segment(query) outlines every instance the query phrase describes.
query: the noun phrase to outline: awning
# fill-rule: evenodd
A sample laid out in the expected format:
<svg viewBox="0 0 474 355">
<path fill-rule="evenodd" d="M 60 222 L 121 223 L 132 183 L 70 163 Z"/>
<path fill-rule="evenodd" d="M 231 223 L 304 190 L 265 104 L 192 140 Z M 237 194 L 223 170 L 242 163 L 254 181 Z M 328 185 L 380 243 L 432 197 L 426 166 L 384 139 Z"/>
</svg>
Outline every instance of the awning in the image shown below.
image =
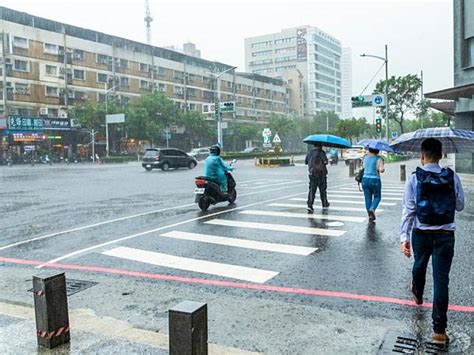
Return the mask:
<svg viewBox="0 0 474 355">
<path fill-rule="evenodd" d="M 474 95 L 474 83 L 472 84 L 464 85 L 442 90 L 424 94 L 425 98 L 437 99 L 448 100 L 454 100 L 456 101 L 460 98 L 472 98 Z"/>
<path fill-rule="evenodd" d="M 430 107 L 442 112 L 443 112 L 449 115 L 454 115 L 455 111 L 455 102 L 453 101 L 433 102 L 430 101 L 429 104 Z"/>
</svg>

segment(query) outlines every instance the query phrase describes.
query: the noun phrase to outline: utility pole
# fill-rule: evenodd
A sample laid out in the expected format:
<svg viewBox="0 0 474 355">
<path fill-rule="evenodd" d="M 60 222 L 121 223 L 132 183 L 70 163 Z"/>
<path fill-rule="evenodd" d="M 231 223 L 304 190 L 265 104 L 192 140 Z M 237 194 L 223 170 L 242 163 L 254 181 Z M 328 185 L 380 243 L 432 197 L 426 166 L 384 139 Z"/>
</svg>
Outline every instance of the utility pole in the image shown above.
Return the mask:
<svg viewBox="0 0 474 355">
<path fill-rule="evenodd" d="M 424 101 L 423 84 L 423 70 L 421 70 L 421 75 L 420 73 L 421 79 L 421 98 L 422 110 L 420 119 L 421 123 L 421 128 L 423 128 L 423 124 L 424 112 L 425 106 L 424 108 L 425 103 Z"/>
<path fill-rule="evenodd" d="M 389 127 L 389 108 L 388 87 L 388 82 L 389 78 L 388 73 L 388 47 L 386 43 L 385 46 L 385 75 L 386 79 L 385 92 L 385 112 L 386 118 L 385 116 L 386 124 L 386 138 L 388 142 L 390 140 L 389 133 L 390 132 Z"/>
<path fill-rule="evenodd" d="M 2 77 L 3 83 L 3 97 L 4 115 L 7 119 L 8 117 L 8 109 L 7 88 L 7 83 L 6 62 L 6 35 L 4 31 L 2 31 L 2 65 L 3 79 Z"/>
<path fill-rule="evenodd" d="M 64 25 L 62 28 L 63 36 L 64 60 L 63 58 L 64 72 L 64 105 L 67 111 L 68 105 L 68 83 L 67 62 L 67 50 L 66 35 L 66 31 Z"/>
</svg>

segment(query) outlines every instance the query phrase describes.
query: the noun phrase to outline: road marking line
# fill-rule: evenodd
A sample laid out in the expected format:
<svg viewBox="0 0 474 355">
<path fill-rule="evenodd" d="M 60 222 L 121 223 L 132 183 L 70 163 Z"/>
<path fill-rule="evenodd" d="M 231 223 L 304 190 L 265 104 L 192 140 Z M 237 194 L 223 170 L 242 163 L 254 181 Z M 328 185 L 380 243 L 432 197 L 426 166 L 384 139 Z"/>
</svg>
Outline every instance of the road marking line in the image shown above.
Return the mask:
<svg viewBox="0 0 474 355">
<path fill-rule="evenodd" d="M 363 194 L 352 195 L 348 193 L 344 194 L 338 194 L 330 193 L 329 191 L 328 196 L 330 198 L 334 197 L 339 198 L 355 198 L 359 197 L 363 199 L 364 198 Z M 382 200 L 395 201 L 402 201 L 402 198 L 394 197 L 387 197 L 383 195 L 382 196 Z M 319 196 L 319 195 L 320 194 L 316 195 Z"/>
<path fill-rule="evenodd" d="M 339 221 L 353 222 L 360 223 L 365 221 L 367 219 L 364 217 L 358 217 L 344 216 L 332 215 L 314 214 L 302 213 L 280 212 L 273 211 L 251 210 L 246 210 L 239 212 L 242 214 L 255 215 L 264 216 L 285 217 L 294 218 L 315 219 L 319 219 Z"/>
<path fill-rule="evenodd" d="M 271 187 L 284 185 L 301 183 L 303 181 L 301 180 L 294 180 L 292 181 L 288 181 L 279 183 L 271 184 L 266 185 L 265 187 Z M 241 188 L 253 190 L 260 189 L 263 187 L 261 186 L 254 186 L 250 187 L 244 186 L 240 186 Z M 239 188 L 238 186 L 237 189 Z"/>
<path fill-rule="evenodd" d="M 363 193 L 358 191 L 354 191 L 354 189 L 350 188 L 342 188 L 337 192 L 344 192 L 345 194 L 346 190 L 349 194 L 350 193 L 352 192 L 358 194 L 362 194 L 363 197 Z M 403 197 L 403 193 L 389 192 L 385 192 L 387 191 L 382 190 L 382 197 L 383 195 L 396 196 Z M 344 191 L 341 191 L 342 190 Z"/>
<path fill-rule="evenodd" d="M 271 279 L 280 273 L 253 268 L 234 265 L 181 257 L 166 254 L 125 247 L 118 247 L 101 253 L 104 255 L 111 256 L 123 259 L 131 260 L 158 266 L 175 269 L 226 277 L 241 280 L 258 283 L 264 283 Z"/>
<path fill-rule="evenodd" d="M 290 225 L 275 224 L 263 223 L 229 220 L 217 219 L 213 219 L 204 223 L 209 224 L 223 226 L 227 226 L 241 228 L 246 228 L 268 230 L 286 232 L 292 233 L 305 234 L 327 236 L 341 236 L 346 233 L 345 231 L 324 229 L 311 227 L 302 227 Z"/>
<path fill-rule="evenodd" d="M 419 306 L 411 299 L 402 299 L 391 297 L 360 294 L 336 291 L 297 288 L 273 285 L 264 285 L 209 279 L 177 276 L 165 274 L 142 272 L 120 269 L 105 267 L 68 264 L 48 264 L 44 266 L 53 269 L 84 271 L 115 275 L 119 275 L 156 280 L 189 284 L 241 289 L 245 290 L 264 291 L 269 292 L 321 297 L 329 298 L 344 299 L 355 301 L 363 301 L 401 305 L 404 306 L 422 308 L 432 308 L 432 303 L 426 302 Z M 29 260 L 12 258 L 0 257 L 0 262 L 19 265 L 35 266 L 43 264 L 43 261 Z M 470 305 L 454 305 L 450 304 L 447 310 L 469 313 L 474 313 L 474 306 Z"/>
<path fill-rule="evenodd" d="M 350 204 L 361 204 L 365 205 L 365 201 L 344 200 L 337 200 L 331 199 L 329 201 L 332 205 L 333 203 Z M 384 202 L 380 202 L 379 205 L 384 206 L 395 206 L 398 204 L 396 203 Z M 292 198 L 291 201 L 301 201 L 306 202 L 307 200 L 307 198 Z"/>
<path fill-rule="evenodd" d="M 291 254 L 307 256 L 315 252 L 319 248 L 312 248 L 308 247 L 284 244 L 263 242 L 253 240 L 249 240 L 201 234 L 176 231 L 172 231 L 161 235 L 163 237 L 207 243 L 237 247 L 257 250 L 274 252 Z"/>
<path fill-rule="evenodd" d="M 96 245 L 78 250 L 67 254 L 49 261 L 44 264 L 37 266 L 37 268 L 41 268 L 50 263 L 55 263 L 62 260 L 99 248 L 119 242 L 135 238 L 152 233 L 171 228 L 174 228 L 181 225 L 200 220 L 211 217 L 230 212 L 258 205 L 267 203 L 273 201 L 289 198 L 300 195 L 306 193 L 304 192 L 300 193 L 289 195 L 264 201 L 241 206 L 201 216 L 178 222 L 153 229 L 124 237 L 119 238 L 106 242 L 101 243 Z"/>
<path fill-rule="evenodd" d="M 331 205 L 329 208 L 323 210 L 330 211 L 341 211 L 360 212 L 367 212 L 365 208 L 346 207 L 334 206 Z M 284 207 L 293 208 L 306 209 L 307 207 L 306 205 L 298 204 L 278 203 L 272 203 L 268 205 L 270 206 L 277 207 Z M 385 210 L 381 209 L 377 209 L 377 212 L 382 212 Z M 318 207 L 315 208 L 318 209 Z"/>
<path fill-rule="evenodd" d="M 0 251 L 6 249 L 40 240 L 51 238 L 56 236 L 74 232 L 83 230 L 120 221 L 139 217 L 158 213 L 188 207 L 195 206 L 196 202 L 184 205 L 166 208 L 158 210 L 146 212 L 129 216 L 122 217 L 92 224 L 53 233 L 38 237 L 36 237 L 26 240 L 17 242 L 7 245 L 0 247 Z M 298 184 L 294 186 L 286 186 L 272 189 L 257 191 L 249 193 L 244 194 L 240 194 L 239 197 L 253 196 L 254 195 L 260 193 L 270 192 L 298 186 L 303 184 Z"/>
</svg>

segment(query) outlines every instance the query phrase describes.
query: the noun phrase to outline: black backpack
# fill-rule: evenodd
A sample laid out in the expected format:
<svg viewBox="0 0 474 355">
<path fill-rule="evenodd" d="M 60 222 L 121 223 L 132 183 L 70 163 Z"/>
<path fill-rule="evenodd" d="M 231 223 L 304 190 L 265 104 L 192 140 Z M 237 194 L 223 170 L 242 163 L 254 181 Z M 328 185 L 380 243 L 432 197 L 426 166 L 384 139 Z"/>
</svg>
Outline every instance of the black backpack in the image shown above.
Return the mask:
<svg viewBox="0 0 474 355">
<path fill-rule="evenodd" d="M 312 174 L 318 176 L 323 176 L 328 174 L 327 168 L 324 159 L 324 153 L 321 151 L 317 151 L 315 155 L 312 160 Z"/>
</svg>

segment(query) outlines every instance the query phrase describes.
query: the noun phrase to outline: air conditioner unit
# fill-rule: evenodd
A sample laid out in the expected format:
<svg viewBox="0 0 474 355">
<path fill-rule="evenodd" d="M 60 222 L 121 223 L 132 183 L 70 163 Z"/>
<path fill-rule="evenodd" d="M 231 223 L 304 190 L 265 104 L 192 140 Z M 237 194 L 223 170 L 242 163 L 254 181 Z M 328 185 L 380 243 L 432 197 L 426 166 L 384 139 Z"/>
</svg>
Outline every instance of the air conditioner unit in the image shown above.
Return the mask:
<svg viewBox="0 0 474 355">
<path fill-rule="evenodd" d="M 14 93 L 22 95 L 24 95 L 29 93 L 29 89 L 25 88 L 15 88 Z"/>
<path fill-rule="evenodd" d="M 12 59 L 10 58 L 5 58 L 5 64 L 12 64 Z"/>
<path fill-rule="evenodd" d="M 66 111 L 62 110 L 60 110 L 59 113 L 59 118 L 68 118 L 68 115 Z"/>
<path fill-rule="evenodd" d="M 79 60 L 83 59 L 82 58 L 82 55 L 77 53 L 74 54 L 74 59 Z"/>
<path fill-rule="evenodd" d="M 39 115 L 43 116 L 47 116 L 48 114 L 48 109 L 47 107 L 43 107 L 39 109 Z"/>
</svg>

